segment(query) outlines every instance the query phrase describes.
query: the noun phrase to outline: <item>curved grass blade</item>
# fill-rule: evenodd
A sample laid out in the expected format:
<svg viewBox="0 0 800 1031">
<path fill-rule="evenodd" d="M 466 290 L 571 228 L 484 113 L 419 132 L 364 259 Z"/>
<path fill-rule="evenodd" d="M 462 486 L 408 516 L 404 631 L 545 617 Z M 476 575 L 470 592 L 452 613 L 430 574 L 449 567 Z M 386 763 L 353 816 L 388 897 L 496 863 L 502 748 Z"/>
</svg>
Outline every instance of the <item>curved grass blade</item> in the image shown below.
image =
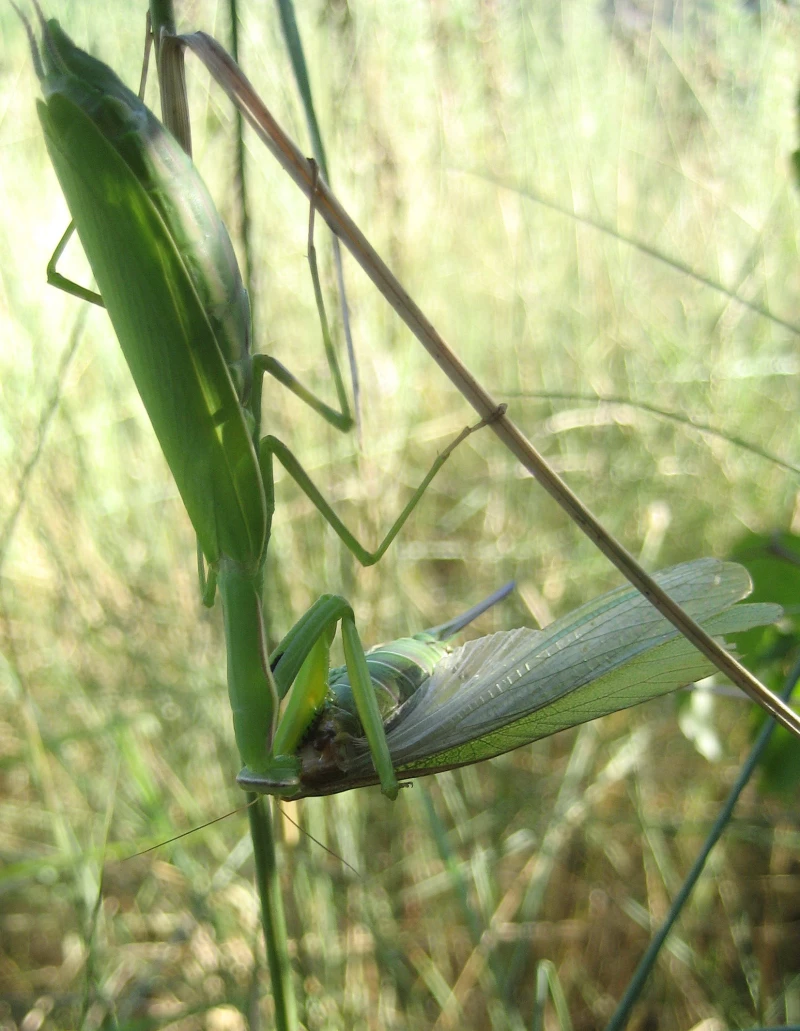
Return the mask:
<svg viewBox="0 0 800 1031">
<path fill-rule="evenodd" d="M 693 268 L 683 260 L 670 255 L 644 240 L 622 232 L 617 226 L 598 217 L 576 211 L 530 186 L 524 186 L 478 170 L 462 169 L 463 174 L 475 177 L 526 198 L 539 205 L 598 231 L 626 245 L 706 287 L 796 335 L 800 335 L 800 324 L 776 314 L 764 305 L 743 296 L 734 288 L 729 287 L 713 277 Z"/>
<path fill-rule="evenodd" d="M 545 391 L 504 391 L 505 397 L 546 401 L 588 402 L 600 406 L 608 406 L 612 408 L 626 408 L 642 412 L 678 424 L 703 435 L 724 441 L 734 447 L 744 450 L 789 472 L 800 475 L 800 467 L 750 441 L 715 427 L 692 416 L 620 395 L 598 394 L 587 392 Z"/>
</svg>

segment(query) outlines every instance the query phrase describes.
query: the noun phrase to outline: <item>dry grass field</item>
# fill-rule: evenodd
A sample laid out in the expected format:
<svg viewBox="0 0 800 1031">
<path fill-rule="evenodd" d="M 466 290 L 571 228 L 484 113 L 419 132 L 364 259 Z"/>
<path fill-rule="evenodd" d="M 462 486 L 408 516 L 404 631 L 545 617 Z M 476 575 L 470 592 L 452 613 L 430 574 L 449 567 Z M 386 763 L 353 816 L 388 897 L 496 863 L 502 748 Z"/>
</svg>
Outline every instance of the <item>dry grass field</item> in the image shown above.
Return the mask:
<svg viewBox="0 0 800 1031">
<path fill-rule="evenodd" d="M 792 178 L 800 23 L 791 5 L 686 4 L 673 22 L 643 3 L 611 17 L 595 2 L 312 0 L 297 6 L 335 192 L 440 331 L 603 523 L 651 570 L 710 553 L 724 558 L 746 533 L 800 530 L 797 472 L 726 440 L 628 405 L 569 400 L 579 394 L 629 398 L 714 427 L 798 466 L 798 382 L 800 371 L 800 195 Z M 0 1029 L 34 1031 L 79 1027 L 226 1031 L 271 1026 L 246 817 L 240 813 L 136 859 L 130 855 L 240 806 L 219 609 L 203 610 L 197 593 L 194 536 L 104 313 L 46 286 L 45 265 L 68 220 L 35 114 L 37 87 L 24 34 L 12 8 L 0 5 L 0 322 Z M 461 771 L 418 782 L 391 805 L 374 789 L 286 806 L 280 849 L 296 994 L 308 1030 L 531 1028 L 538 969 L 553 972 L 575 1029 L 603 1028 L 691 863 L 750 745 L 754 723 L 745 704 L 729 697 L 682 704 L 669 697 Z M 549 622 L 621 579 L 487 431 L 474 435 L 452 458 L 383 562 L 363 571 L 288 477 L 280 477 L 266 604 L 275 641 L 322 591 L 350 597 L 365 641 L 375 643 L 440 623 L 514 577 L 519 590 L 479 622 L 474 632 Z M 796 786 L 783 796 L 768 794 L 753 781 L 635 1009 L 631 1028 L 705 1030 L 800 1022 L 800 837 Z M 436 454 L 474 416 L 351 261 L 345 267 L 362 383 L 362 437 L 339 435 L 276 385 L 265 390 L 264 428 L 286 440 L 347 523 L 369 545 L 379 540 Z M 307 204 L 257 141 L 247 137 L 255 263 L 252 287 L 256 341 L 324 395 L 331 396 L 306 260 Z M 311 149 L 273 5 L 244 3 L 242 64 L 269 107 L 305 150 Z M 129 3 L 46 3 L 76 41 L 137 85 L 145 10 Z M 231 107 L 201 68 L 188 59 L 197 162 L 236 237 Z M 224 6 L 179 3 L 181 25 L 228 39 Z M 336 311 L 328 239 L 318 239 L 330 311 Z M 70 275 L 90 278 L 77 243 L 64 256 Z M 290 817 L 359 873 L 298 832 Z"/>
</svg>

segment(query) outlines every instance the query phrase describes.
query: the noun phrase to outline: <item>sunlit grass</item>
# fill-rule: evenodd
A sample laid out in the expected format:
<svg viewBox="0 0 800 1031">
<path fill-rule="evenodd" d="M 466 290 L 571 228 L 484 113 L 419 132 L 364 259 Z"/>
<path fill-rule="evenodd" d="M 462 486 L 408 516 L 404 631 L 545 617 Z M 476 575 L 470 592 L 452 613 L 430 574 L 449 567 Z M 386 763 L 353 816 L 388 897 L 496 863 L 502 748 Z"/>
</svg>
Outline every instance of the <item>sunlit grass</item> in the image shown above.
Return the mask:
<svg viewBox="0 0 800 1031">
<path fill-rule="evenodd" d="M 798 200 L 788 170 L 795 139 L 797 16 L 777 4 L 759 19 L 728 7 L 694 14 L 683 28 L 612 26 L 586 3 L 551 7 L 350 3 L 299 10 L 335 190 L 435 324 L 604 523 L 651 568 L 728 549 L 745 529 L 787 528 L 797 521 L 797 477 L 726 442 L 639 414 L 523 399 L 524 391 L 595 392 L 632 398 L 700 419 L 798 463 Z M 237 816 L 161 851 L 121 864 L 114 861 L 239 804 L 219 616 L 198 604 L 190 527 L 102 311 L 90 311 L 72 361 L 62 366 L 82 305 L 44 285 L 44 266 L 67 220 L 34 113 L 35 78 L 14 11 L 0 10 L 5 47 L 0 98 L 0 314 L 3 330 L 0 383 L 1 535 L 26 489 L 12 535 L 0 537 L 2 617 L 0 1016 L 9 1027 L 133 1026 L 240 1027 L 250 1008 L 259 935 L 245 818 Z M 719 700 L 715 713 L 724 759 L 709 765 L 681 735 L 670 698 L 471 769 L 416 785 L 391 806 L 375 791 L 292 806 L 303 826 L 362 872 L 361 880 L 287 825 L 283 862 L 300 1008 L 308 1028 L 527 1027 L 537 961 L 554 960 L 576 1028 L 602 1026 L 689 863 L 749 739 L 742 706 Z M 351 597 L 367 643 L 440 622 L 515 576 L 519 595 L 480 622 L 480 632 L 553 617 L 619 581 L 605 561 L 485 432 L 453 456 L 409 525 L 378 568 L 361 571 L 288 478 L 280 479 L 267 604 L 276 639 L 322 590 Z M 790 810 L 751 791 L 637 1013 L 642 1024 L 681 1029 L 713 1015 L 732 1027 L 789 1020 L 797 1003 L 797 829 Z M 377 541 L 433 458 L 473 416 L 351 263 L 346 270 L 363 384 L 363 451 L 276 389 L 268 391 L 264 428 L 283 436 L 362 540 Z M 324 392 L 328 389 L 305 256 L 306 204 L 254 141 L 249 147 L 258 258 L 253 294 L 259 343 Z M 306 149 L 305 129 L 272 8 L 247 12 L 243 64 L 271 109 Z M 137 83 L 144 19 L 128 5 L 49 5 L 74 38 Z M 230 108 L 190 60 L 197 159 L 225 215 L 230 217 Z M 198 4 L 185 21 L 224 37 L 224 18 Z M 65 268 L 86 281 L 79 248 L 72 247 Z M 54 393 L 60 397 L 42 443 L 42 424 Z"/>
</svg>

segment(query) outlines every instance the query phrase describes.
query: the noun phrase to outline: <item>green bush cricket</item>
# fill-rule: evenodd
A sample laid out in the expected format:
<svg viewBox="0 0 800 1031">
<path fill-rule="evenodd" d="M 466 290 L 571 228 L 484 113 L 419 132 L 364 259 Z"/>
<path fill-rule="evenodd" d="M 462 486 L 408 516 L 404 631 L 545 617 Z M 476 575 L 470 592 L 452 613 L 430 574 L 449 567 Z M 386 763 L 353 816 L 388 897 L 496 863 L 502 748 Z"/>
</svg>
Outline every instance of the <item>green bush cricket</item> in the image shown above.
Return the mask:
<svg viewBox="0 0 800 1031">
<path fill-rule="evenodd" d="M 377 692 L 391 760 L 401 779 L 423 776 L 478 762 L 565 729 L 689 685 L 713 672 L 713 666 L 630 585 L 600 596 L 540 631 L 521 628 L 473 640 L 450 654 L 446 642 L 476 616 L 505 596 L 513 585 L 508 585 L 462 616 L 429 631 L 376 648 L 366 654 L 371 678 Z M 347 669 L 332 670 L 327 701 L 301 743 L 301 790 L 296 797 L 328 794 L 376 782 L 378 775 L 359 721 Z M 712 634 L 719 636 L 776 621 L 781 607 L 768 604 L 735 605 L 752 590 L 748 572 L 739 564 L 702 558 L 661 571 L 655 579 Z M 254 790 L 272 790 L 270 783 L 242 774 L 239 782 Z M 278 647 L 276 672 L 281 668 Z"/>
</svg>

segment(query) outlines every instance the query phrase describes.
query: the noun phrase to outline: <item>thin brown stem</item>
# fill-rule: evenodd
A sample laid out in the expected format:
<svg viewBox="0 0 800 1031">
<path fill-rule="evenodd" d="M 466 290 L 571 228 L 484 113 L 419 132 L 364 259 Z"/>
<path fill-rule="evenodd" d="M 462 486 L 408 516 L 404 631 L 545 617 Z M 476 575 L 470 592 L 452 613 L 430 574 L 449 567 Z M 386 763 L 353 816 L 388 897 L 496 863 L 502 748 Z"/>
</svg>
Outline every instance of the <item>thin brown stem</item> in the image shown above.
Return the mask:
<svg viewBox="0 0 800 1031">
<path fill-rule="evenodd" d="M 389 269 L 324 181 L 317 178 L 312 164 L 277 123 L 239 67 L 215 40 L 203 32 L 180 37 L 200 58 L 277 160 L 308 198 L 315 197 L 316 208 L 334 233 L 339 237 L 389 303 L 457 389 L 483 419 L 489 420 L 500 406 L 467 369 Z M 601 524 L 505 414 L 491 421 L 492 431 L 598 548 L 659 611 L 723 673 L 792 733 L 800 738 L 800 717 L 686 614 Z"/>
</svg>

